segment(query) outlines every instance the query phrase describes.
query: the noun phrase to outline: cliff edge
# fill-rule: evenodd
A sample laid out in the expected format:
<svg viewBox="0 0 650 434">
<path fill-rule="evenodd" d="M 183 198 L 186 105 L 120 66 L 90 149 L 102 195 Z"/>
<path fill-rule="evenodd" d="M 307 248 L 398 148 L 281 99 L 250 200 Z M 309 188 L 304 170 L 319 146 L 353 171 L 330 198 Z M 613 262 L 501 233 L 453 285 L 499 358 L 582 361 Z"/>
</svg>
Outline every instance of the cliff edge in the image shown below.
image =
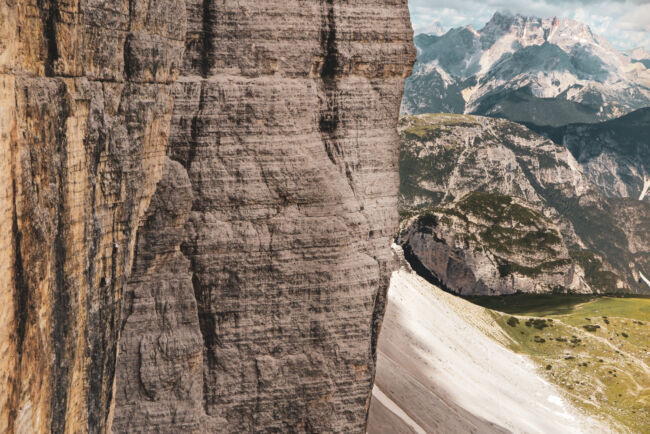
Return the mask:
<svg viewBox="0 0 650 434">
<path fill-rule="evenodd" d="M 404 81 L 415 57 L 406 1 L 215 2 L 211 0 L 106 2 L 102 0 L 17 2 L 0 0 L 0 147 L 5 157 L 0 164 L 0 299 L 0 390 L 0 431 L 102 432 L 303 431 L 353 432 L 363 431 L 374 374 L 374 358 L 392 263 L 390 240 L 397 227 L 398 152 L 397 119 Z"/>
</svg>

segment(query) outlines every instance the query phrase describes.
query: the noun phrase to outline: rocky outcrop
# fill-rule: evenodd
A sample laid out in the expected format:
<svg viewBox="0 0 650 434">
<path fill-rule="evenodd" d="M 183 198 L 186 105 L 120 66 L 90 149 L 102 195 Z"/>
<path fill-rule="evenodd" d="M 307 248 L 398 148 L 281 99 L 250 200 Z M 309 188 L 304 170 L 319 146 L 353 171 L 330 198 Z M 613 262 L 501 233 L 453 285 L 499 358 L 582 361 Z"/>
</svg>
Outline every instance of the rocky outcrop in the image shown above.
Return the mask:
<svg viewBox="0 0 650 434">
<path fill-rule="evenodd" d="M 193 288 L 189 261 L 179 249 L 184 236 L 184 226 L 189 217 L 193 197 L 190 181 L 185 170 L 179 163 L 166 158 L 163 174 L 146 214 L 146 218 L 138 233 L 132 272 L 125 292 L 123 306 L 124 321 L 120 340 L 117 370 L 116 416 L 113 426 L 113 432 L 142 431 L 166 431 L 199 432 L 202 420 L 202 357 L 203 341 L 200 333 L 196 301 Z"/>
<path fill-rule="evenodd" d="M 650 245 L 647 231 L 642 228 L 649 215 L 647 203 L 628 199 L 608 198 L 586 176 L 581 166 L 567 149 L 535 133 L 523 126 L 506 120 L 466 115 L 428 115 L 407 116 L 401 119 L 399 128 L 402 144 L 400 156 L 400 211 L 405 218 L 425 211 L 429 208 L 451 206 L 469 193 L 478 192 L 502 195 L 517 199 L 536 210 L 558 227 L 572 260 L 584 270 L 586 284 L 595 292 L 646 292 L 647 288 L 639 279 L 639 273 L 645 273 L 649 258 L 646 246 Z M 621 213 L 622 208 L 626 210 L 625 218 Z"/>
<path fill-rule="evenodd" d="M 648 199 L 648 189 L 650 185 L 650 147 L 648 136 L 650 129 L 650 108 L 643 108 L 622 117 L 604 122 L 592 124 L 571 124 L 558 127 L 544 127 L 530 124 L 531 129 L 548 137 L 557 144 L 567 147 L 581 165 L 586 176 L 608 197 L 634 198 L 640 200 Z"/>
<path fill-rule="evenodd" d="M 592 289 L 584 280 L 584 270 L 572 260 L 558 227 L 531 206 L 523 201 L 509 196 L 490 193 L 472 192 L 450 206 L 429 209 L 403 222 L 397 241 L 402 247 L 409 262 L 418 273 L 446 290 L 463 295 L 497 295 L 517 293 L 591 293 Z"/>
<path fill-rule="evenodd" d="M 176 78 L 182 55 L 185 11 L 172 1 L 158 1 L 155 5 L 142 1 L 120 2 L 0 1 L 0 147 L 3 157 L 0 169 L 0 265 L 0 432 L 104 432 L 110 429 L 115 377 L 114 373 L 120 318 L 121 295 L 132 261 L 137 227 L 161 175 L 173 105 L 171 84 Z"/>
<path fill-rule="evenodd" d="M 115 415 L 114 431 L 362 431 L 374 372 L 374 353 L 392 261 L 388 242 L 397 227 L 397 138 L 395 127 L 403 83 L 414 57 L 408 11 L 404 0 L 236 3 L 204 1 L 17 2 L 0 1 L 0 148 L 6 157 L 0 164 L 1 285 L 0 368 L 0 431 L 107 432 Z"/>
</svg>

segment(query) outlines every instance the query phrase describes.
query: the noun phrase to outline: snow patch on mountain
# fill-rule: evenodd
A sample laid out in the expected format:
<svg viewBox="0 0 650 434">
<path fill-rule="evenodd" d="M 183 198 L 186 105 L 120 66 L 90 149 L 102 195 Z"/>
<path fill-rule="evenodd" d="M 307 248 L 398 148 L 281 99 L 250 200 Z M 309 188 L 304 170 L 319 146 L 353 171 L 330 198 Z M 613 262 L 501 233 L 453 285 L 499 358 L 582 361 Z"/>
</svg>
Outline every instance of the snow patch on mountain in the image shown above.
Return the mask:
<svg viewBox="0 0 650 434">
<path fill-rule="evenodd" d="M 650 178 L 649 176 L 645 176 L 644 178 L 644 182 L 642 191 L 639 197 L 639 200 L 643 200 L 646 196 L 650 187 Z"/>
</svg>

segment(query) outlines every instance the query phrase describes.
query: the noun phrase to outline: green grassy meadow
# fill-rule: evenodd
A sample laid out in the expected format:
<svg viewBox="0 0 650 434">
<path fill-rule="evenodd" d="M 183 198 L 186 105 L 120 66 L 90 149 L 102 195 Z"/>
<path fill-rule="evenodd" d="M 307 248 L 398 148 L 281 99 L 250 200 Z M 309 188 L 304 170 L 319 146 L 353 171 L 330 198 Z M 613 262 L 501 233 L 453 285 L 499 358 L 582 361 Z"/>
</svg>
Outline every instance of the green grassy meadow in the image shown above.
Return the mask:
<svg viewBox="0 0 650 434">
<path fill-rule="evenodd" d="M 619 298 L 570 295 L 512 295 L 497 297 L 467 297 L 469 301 L 490 309 L 497 322 L 511 339 L 510 348 L 516 352 L 527 355 L 535 361 L 546 378 L 564 390 L 567 397 L 578 407 L 591 414 L 605 418 L 617 428 L 635 433 L 650 433 L 650 298 L 634 297 Z"/>
</svg>

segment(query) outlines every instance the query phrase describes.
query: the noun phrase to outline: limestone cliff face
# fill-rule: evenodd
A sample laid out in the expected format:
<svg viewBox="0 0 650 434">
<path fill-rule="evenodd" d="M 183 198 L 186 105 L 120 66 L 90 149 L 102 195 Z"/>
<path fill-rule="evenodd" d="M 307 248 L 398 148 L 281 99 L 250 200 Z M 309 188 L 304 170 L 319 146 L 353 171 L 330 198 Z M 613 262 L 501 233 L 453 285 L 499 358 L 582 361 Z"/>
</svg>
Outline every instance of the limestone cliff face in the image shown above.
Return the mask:
<svg viewBox="0 0 650 434">
<path fill-rule="evenodd" d="M 93 1 L 0 1 L 0 233 L 0 432 L 101 432 L 110 429 L 114 375 L 122 290 L 130 267 L 137 226 L 161 175 L 173 105 L 171 82 L 175 81 L 182 56 L 186 9 L 177 7 L 174 1 L 147 2 L 138 0 L 113 2 Z"/>
<path fill-rule="evenodd" d="M 0 300 L 0 432 L 251 431 L 362 431 L 374 372 L 374 352 L 392 262 L 389 241 L 397 227 L 397 116 L 404 78 L 409 74 L 414 55 L 406 0 L 358 1 L 218 2 L 210 0 L 160 1 L 0 1 L 0 151 Z"/>
<path fill-rule="evenodd" d="M 245 432 L 266 431 L 362 432 L 374 373 L 374 352 L 391 266 L 390 240 L 397 227 L 398 139 L 395 129 L 404 79 L 409 73 L 413 55 L 406 1 L 399 1 L 259 2 L 249 5 L 204 1 L 187 1 L 188 29 L 183 71 L 175 87 L 175 105 L 168 153 L 189 179 L 193 198 L 188 218 L 177 242 L 184 259 L 164 246 L 144 240 L 140 245 L 149 269 L 135 272 L 127 294 L 124 332 L 121 345 L 115 432 L 136 430 Z M 172 259 L 178 267 L 176 287 L 166 287 Z"/>
</svg>

